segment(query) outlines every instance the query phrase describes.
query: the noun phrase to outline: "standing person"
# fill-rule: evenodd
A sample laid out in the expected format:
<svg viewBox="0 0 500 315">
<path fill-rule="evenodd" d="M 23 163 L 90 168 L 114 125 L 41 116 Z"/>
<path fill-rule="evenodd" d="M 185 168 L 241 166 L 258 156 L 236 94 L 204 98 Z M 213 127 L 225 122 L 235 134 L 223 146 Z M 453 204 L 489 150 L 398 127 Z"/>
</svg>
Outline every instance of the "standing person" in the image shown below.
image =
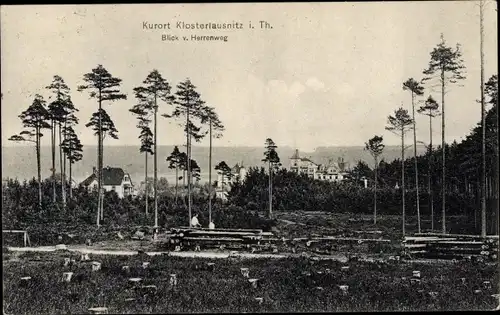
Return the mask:
<svg viewBox="0 0 500 315">
<path fill-rule="evenodd" d="M 195 228 L 197 227 L 201 227 L 201 225 L 198 220 L 198 214 L 195 214 L 192 219 L 191 222 L 191 226 Z"/>
</svg>

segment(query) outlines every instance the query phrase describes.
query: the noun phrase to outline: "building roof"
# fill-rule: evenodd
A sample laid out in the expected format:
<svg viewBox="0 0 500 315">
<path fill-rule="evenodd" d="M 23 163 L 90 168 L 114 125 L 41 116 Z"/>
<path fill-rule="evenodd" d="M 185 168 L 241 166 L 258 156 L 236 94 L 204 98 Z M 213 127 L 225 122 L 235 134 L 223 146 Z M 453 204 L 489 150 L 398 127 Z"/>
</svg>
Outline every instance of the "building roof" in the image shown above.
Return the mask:
<svg viewBox="0 0 500 315">
<path fill-rule="evenodd" d="M 122 182 L 125 175 L 125 173 L 122 168 L 113 168 L 108 166 L 108 167 L 103 168 L 103 185 L 108 186 L 117 186 L 121 185 Z M 84 180 L 81 184 L 82 185 L 87 186 L 91 184 L 97 177 L 96 171 L 94 169 L 94 173 Z"/>
<path fill-rule="evenodd" d="M 245 169 L 245 167 L 244 167 L 242 162 L 240 166 L 237 162 L 234 167 L 231 170 L 232 174 L 233 173 L 239 174 L 241 169 Z"/>
<path fill-rule="evenodd" d="M 308 158 L 300 158 L 301 161 L 306 162 L 310 162 L 316 165 L 317 165 L 317 164 Z"/>
<path fill-rule="evenodd" d="M 296 148 L 295 152 L 290 159 L 297 159 L 303 162 L 309 162 L 314 164 L 315 165 L 319 165 L 311 160 L 311 159 L 303 157 L 301 158 L 299 155 L 299 150 L 297 149 Z"/>
</svg>

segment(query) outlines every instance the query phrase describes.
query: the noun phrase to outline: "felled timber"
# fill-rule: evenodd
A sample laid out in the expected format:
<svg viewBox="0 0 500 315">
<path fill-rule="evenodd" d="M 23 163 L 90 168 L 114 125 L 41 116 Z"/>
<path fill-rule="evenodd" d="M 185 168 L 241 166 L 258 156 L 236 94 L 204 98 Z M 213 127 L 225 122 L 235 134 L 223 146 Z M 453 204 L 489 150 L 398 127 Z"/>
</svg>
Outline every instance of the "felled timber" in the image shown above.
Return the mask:
<svg viewBox="0 0 500 315">
<path fill-rule="evenodd" d="M 250 232 L 243 232 L 223 231 L 199 231 L 193 230 L 195 231 L 186 231 L 185 233 L 189 235 L 206 236 L 255 236 L 272 236 L 273 234 L 269 232 L 263 232 L 258 234 Z"/>
<path fill-rule="evenodd" d="M 432 259 L 450 259 L 479 258 L 487 260 L 495 260 L 498 256 L 498 240 L 494 236 L 487 238 L 475 235 L 440 234 L 436 233 L 418 233 L 417 236 L 411 236 L 405 237 L 402 243 L 403 254 L 412 257 L 418 257 Z"/>
<path fill-rule="evenodd" d="M 358 242 L 356 243 L 365 242 L 386 243 L 390 243 L 390 240 L 384 239 L 375 239 L 361 238 L 357 238 L 337 237 L 325 236 L 326 237 L 308 238 L 293 239 L 296 240 L 304 240 L 314 242 L 324 241 L 341 242 Z"/>
<path fill-rule="evenodd" d="M 218 229 L 198 228 L 181 227 L 177 228 L 172 228 L 171 231 L 205 231 L 224 232 L 238 232 L 257 233 L 263 233 L 263 230 L 259 229 L 224 229 L 220 228 Z"/>
<path fill-rule="evenodd" d="M 418 236 L 435 236 L 440 238 L 445 237 L 445 238 L 450 237 L 455 238 L 474 239 L 490 239 L 497 240 L 499 239 L 499 235 L 488 235 L 484 237 L 479 235 L 473 235 L 453 234 L 448 234 L 432 233 L 426 232 L 428 233 L 416 233 L 413 235 Z"/>
</svg>

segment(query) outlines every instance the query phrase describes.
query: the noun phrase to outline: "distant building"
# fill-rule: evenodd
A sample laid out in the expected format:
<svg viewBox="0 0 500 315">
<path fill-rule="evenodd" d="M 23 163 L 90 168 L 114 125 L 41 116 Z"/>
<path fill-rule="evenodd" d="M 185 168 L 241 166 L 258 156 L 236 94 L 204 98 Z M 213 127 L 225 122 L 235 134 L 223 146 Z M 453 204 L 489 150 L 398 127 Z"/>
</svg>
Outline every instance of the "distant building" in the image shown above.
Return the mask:
<svg viewBox="0 0 500 315">
<path fill-rule="evenodd" d="M 341 158 L 335 163 L 331 160 L 326 164 L 318 164 L 312 161 L 310 158 L 300 157 L 298 148 L 290 159 L 290 170 L 297 173 L 302 174 L 306 174 L 309 178 L 328 181 L 334 182 L 339 181 L 346 179 L 348 175 L 347 168 L 347 163 Z"/>
<path fill-rule="evenodd" d="M 108 166 L 102 169 L 103 175 L 103 189 L 106 191 L 115 191 L 120 198 L 130 195 L 135 195 L 134 186 L 132 182 L 129 174 L 125 172 L 122 168 L 116 168 Z M 97 181 L 97 171 L 95 167 L 93 169 L 93 173 L 80 184 L 81 185 L 89 189 L 97 189 L 98 184 Z"/>
<path fill-rule="evenodd" d="M 230 184 L 238 181 L 242 182 L 246 177 L 247 171 L 242 162 L 240 166 L 237 162 L 231 169 L 231 179 L 227 176 L 223 176 L 222 172 L 218 170 L 217 178 L 216 197 L 223 200 L 227 200 L 227 193 L 230 189 Z"/>
<path fill-rule="evenodd" d="M 311 178 L 315 178 L 315 174 L 318 169 L 319 165 L 315 163 L 308 158 L 302 157 L 299 156 L 299 151 L 297 148 L 294 154 L 290 159 L 290 170 L 297 173 L 301 174 L 305 174 L 309 177 Z"/>
</svg>

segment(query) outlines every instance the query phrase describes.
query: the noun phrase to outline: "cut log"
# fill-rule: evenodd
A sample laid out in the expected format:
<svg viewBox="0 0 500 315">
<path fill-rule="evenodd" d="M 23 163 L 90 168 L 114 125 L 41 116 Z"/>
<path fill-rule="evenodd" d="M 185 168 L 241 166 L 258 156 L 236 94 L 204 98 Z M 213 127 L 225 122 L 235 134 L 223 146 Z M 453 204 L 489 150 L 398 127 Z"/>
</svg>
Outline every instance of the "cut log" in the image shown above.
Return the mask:
<svg viewBox="0 0 500 315">
<path fill-rule="evenodd" d="M 483 238 L 489 239 L 498 240 L 500 236 L 496 235 L 488 235 L 484 237 L 479 235 L 471 235 L 453 234 L 449 234 L 431 233 L 415 233 L 416 236 L 436 236 L 442 238 L 452 237 L 477 239 L 485 239 Z"/>
</svg>

